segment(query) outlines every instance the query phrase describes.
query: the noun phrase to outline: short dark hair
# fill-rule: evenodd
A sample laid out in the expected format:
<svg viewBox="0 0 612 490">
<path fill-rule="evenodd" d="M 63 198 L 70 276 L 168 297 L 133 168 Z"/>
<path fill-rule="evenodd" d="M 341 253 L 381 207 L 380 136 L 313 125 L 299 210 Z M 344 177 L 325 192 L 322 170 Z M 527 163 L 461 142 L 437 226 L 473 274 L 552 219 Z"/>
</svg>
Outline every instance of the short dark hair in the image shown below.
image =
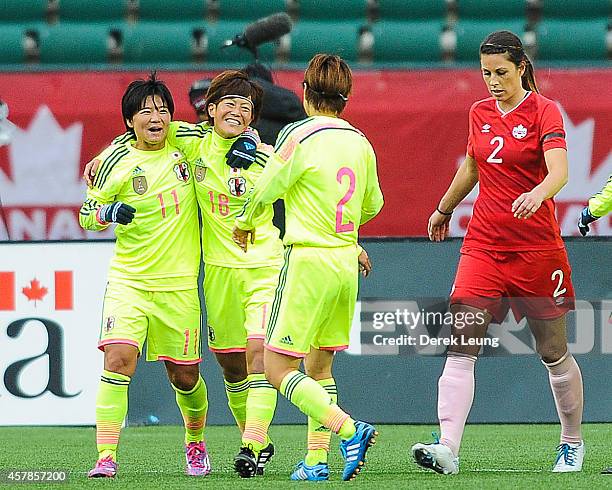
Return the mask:
<svg viewBox="0 0 612 490">
<path fill-rule="evenodd" d="M 127 130 L 133 132 L 133 128 L 130 128 L 127 124 L 127 120 L 132 120 L 134 115 L 143 108 L 147 98 L 158 95 L 167 107 L 172 118 L 174 113 L 174 102 L 170 91 L 163 81 L 156 79 L 156 71 L 152 71 L 147 80 L 139 79 L 130 83 L 122 98 L 122 116 Z"/>
<path fill-rule="evenodd" d="M 263 90 L 259 84 L 249 78 L 246 72 L 239 70 L 226 70 L 213 79 L 206 95 L 206 106 L 208 110 L 210 104 L 217 104 L 221 98 L 230 95 L 235 95 L 250 98 L 253 103 L 253 118 L 252 123 L 256 122 L 261 111 L 263 96 Z M 207 109 L 206 113 L 209 123 L 214 125 L 214 119 L 209 115 Z"/>
<path fill-rule="evenodd" d="M 318 111 L 324 111 L 339 114 L 343 111 L 345 107 L 352 89 L 352 74 L 350 69 L 346 62 L 338 56 L 325 54 L 317 54 L 310 61 L 304 75 L 305 95 L 306 100 Z"/>
</svg>

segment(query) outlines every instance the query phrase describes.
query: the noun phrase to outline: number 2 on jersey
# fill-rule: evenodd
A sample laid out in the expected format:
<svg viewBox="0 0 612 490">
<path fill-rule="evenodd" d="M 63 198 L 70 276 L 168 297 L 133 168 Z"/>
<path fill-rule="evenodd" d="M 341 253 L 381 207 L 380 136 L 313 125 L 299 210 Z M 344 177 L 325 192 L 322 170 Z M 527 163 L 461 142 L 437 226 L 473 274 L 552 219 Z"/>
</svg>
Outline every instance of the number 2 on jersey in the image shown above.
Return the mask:
<svg viewBox="0 0 612 490">
<path fill-rule="evenodd" d="M 490 145 L 498 144 L 493 150 L 489 156 L 486 161 L 489 163 L 499 164 L 503 163 L 503 159 L 501 157 L 499 158 L 496 157 L 503 147 L 504 143 L 503 137 L 499 136 L 494 136 L 490 141 Z"/>
<path fill-rule="evenodd" d="M 338 170 L 337 177 L 337 182 L 342 185 L 343 177 L 347 176 L 349 179 L 349 186 L 344 196 L 341 198 L 336 207 L 336 233 L 351 232 L 355 229 L 354 222 L 343 223 L 343 209 L 345 204 L 350 200 L 354 193 L 356 179 L 353 170 L 347 167 L 343 167 Z"/>
</svg>

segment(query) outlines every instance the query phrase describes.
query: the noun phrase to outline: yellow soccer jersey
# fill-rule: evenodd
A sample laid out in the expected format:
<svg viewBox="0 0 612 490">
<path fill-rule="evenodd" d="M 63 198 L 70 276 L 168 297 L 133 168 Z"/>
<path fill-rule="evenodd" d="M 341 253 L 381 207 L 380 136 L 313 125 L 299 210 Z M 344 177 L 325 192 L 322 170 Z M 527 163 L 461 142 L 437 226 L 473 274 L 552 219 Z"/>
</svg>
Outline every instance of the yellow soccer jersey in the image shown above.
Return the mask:
<svg viewBox="0 0 612 490">
<path fill-rule="evenodd" d="M 128 225 L 117 225 L 115 229 L 116 238 L 115 254 L 111 261 L 108 278 L 144 290 L 178 290 L 196 288 L 200 261 L 199 227 L 193 177 L 185 157 L 178 149 L 168 144 L 159 151 L 144 151 L 134 148 L 131 143 L 110 146 L 97 157 L 101 162 L 93 182 L 93 187 L 87 191 L 87 198 L 81 208 L 79 218 L 81 226 L 88 230 L 100 230 L 109 226 L 98 220 L 97 212 L 102 205 L 120 201 L 130 205 L 136 209 L 134 220 Z"/>
<path fill-rule="evenodd" d="M 375 153 L 363 134 L 342 119 L 324 116 L 314 116 L 288 126 L 280 133 L 274 150 L 243 211 L 236 221 L 236 225 L 242 229 L 256 229 L 256 241 L 259 231 L 256 220 L 264 208 L 280 197 L 284 196 L 286 212 L 286 233 L 284 239 L 286 245 L 296 244 L 317 247 L 339 247 L 357 243 L 359 226 L 376 216 L 384 204 L 377 176 Z"/>
<path fill-rule="evenodd" d="M 257 219 L 257 233 L 256 242 L 246 255 L 232 240 L 232 231 L 236 217 L 240 212 L 255 182 L 262 173 L 265 162 L 259 159 L 247 169 L 231 169 L 226 163 L 226 155 L 235 139 L 225 139 L 218 135 L 211 126 L 172 122 L 167 140 L 181 150 L 192 164 L 192 171 L 195 181 L 196 194 L 202 217 L 202 247 L 205 263 L 217 266 L 237 268 L 251 268 L 282 264 L 283 249 L 278 230 L 272 223 L 273 209 L 271 204 L 264 207 Z"/>
</svg>

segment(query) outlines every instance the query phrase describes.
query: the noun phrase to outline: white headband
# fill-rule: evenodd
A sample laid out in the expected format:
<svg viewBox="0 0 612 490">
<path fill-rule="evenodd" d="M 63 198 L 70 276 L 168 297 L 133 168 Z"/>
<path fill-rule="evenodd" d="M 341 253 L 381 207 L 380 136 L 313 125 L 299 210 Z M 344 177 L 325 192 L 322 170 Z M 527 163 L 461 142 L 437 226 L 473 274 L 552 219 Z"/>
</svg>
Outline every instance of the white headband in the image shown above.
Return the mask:
<svg viewBox="0 0 612 490">
<path fill-rule="evenodd" d="M 237 98 L 242 99 L 249 102 L 254 110 L 254 105 L 253 101 L 249 98 L 240 95 L 236 95 L 230 94 L 231 95 L 226 95 L 220 98 L 218 102 L 228 98 Z"/>
</svg>

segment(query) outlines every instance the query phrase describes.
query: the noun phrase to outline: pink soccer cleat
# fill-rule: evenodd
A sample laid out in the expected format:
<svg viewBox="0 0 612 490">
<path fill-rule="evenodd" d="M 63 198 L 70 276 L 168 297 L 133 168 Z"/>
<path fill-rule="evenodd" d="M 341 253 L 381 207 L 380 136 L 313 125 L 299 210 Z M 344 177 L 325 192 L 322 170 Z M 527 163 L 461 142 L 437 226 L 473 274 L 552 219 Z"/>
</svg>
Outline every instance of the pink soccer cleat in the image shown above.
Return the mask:
<svg viewBox="0 0 612 490">
<path fill-rule="evenodd" d="M 186 474 L 190 476 L 207 476 L 211 471 L 210 462 L 205 443 L 203 442 L 192 442 L 185 447 L 187 467 L 186 468 Z"/>
<path fill-rule="evenodd" d="M 94 468 L 88 472 L 88 478 L 112 478 L 116 476 L 117 469 L 118 465 L 110 456 L 106 457 L 98 460 Z"/>
</svg>

